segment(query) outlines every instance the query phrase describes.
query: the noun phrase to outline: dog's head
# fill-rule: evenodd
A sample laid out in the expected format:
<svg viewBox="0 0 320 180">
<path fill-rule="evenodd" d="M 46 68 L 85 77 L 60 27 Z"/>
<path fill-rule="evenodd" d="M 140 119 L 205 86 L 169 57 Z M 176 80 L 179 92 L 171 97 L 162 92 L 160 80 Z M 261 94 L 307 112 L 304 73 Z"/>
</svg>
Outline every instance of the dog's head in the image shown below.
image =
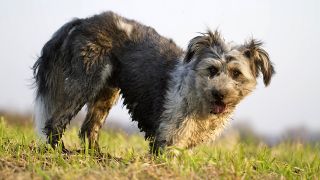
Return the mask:
<svg viewBox="0 0 320 180">
<path fill-rule="evenodd" d="M 254 90 L 257 83 L 257 79 L 262 73 L 265 86 L 268 86 L 274 73 L 274 69 L 267 53 L 262 47 L 262 42 L 253 39 L 241 45 L 233 45 L 227 44 L 217 31 L 213 33 L 210 31 L 194 38 L 190 42 L 183 62 L 189 64 L 194 72 L 194 86 L 198 97 L 201 101 L 204 108 L 202 112 L 218 115 L 231 112 L 238 103 L 253 90 Z"/>
</svg>

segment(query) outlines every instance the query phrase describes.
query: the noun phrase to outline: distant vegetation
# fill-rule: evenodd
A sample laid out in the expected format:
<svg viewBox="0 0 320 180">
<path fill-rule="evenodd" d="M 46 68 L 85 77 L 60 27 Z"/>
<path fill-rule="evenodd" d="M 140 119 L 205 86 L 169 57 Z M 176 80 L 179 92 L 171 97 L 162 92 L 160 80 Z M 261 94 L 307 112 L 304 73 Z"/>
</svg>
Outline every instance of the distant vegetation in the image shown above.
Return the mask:
<svg viewBox="0 0 320 180">
<path fill-rule="evenodd" d="M 175 157 L 168 153 L 156 157 L 148 154 L 148 142 L 144 141 L 141 135 L 135 134 L 130 135 L 112 130 L 102 131 L 100 139 L 103 155 L 95 155 L 85 147 L 82 147 L 77 136 L 78 128 L 74 127 L 69 130 L 64 137 L 65 144 L 69 149 L 74 150 L 73 155 L 62 154 L 59 149 L 54 150 L 49 146 L 38 140 L 30 123 L 30 117 L 25 119 L 27 123 L 23 123 L 10 119 L 15 117 L 6 115 L 0 118 L 0 179 L 28 179 L 32 178 L 37 179 L 85 179 L 89 178 L 100 179 L 182 179 L 213 179 L 217 177 L 223 177 L 229 179 L 240 178 L 253 179 L 277 179 L 283 177 L 289 179 L 320 179 L 320 144 L 316 140 L 309 143 L 298 140 L 287 140 L 272 146 L 267 145 L 262 138 L 256 136 L 248 130 L 235 131 L 231 130 L 212 144 L 200 146 L 191 150 L 178 150 L 182 155 Z M 80 149 L 80 153 L 75 151 Z"/>
</svg>

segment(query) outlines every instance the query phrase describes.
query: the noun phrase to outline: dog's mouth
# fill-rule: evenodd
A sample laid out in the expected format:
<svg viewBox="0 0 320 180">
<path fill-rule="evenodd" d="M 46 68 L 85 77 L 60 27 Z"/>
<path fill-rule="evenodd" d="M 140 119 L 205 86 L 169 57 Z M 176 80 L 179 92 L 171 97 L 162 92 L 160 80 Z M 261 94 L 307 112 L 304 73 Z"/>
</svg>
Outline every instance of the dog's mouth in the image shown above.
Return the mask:
<svg viewBox="0 0 320 180">
<path fill-rule="evenodd" d="M 213 102 L 212 108 L 210 112 L 210 113 L 215 114 L 220 114 L 224 112 L 225 112 L 226 108 L 226 104 L 222 102 L 215 102 L 214 104 Z"/>
</svg>

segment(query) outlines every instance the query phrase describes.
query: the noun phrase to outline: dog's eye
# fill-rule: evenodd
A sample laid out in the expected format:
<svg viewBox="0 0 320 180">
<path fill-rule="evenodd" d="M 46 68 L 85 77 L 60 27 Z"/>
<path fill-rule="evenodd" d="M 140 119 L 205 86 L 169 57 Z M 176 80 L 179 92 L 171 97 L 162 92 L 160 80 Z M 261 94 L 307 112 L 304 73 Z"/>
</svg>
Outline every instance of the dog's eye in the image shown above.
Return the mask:
<svg viewBox="0 0 320 180">
<path fill-rule="evenodd" d="M 218 69 L 215 67 L 213 66 L 209 68 L 210 77 L 211 77 L 215 76 L 218 72 Z"/>
<path fill-rule="evenodd" d="M 233 70 L 232 73 L 232 77 L 234 78 L 238 78 L 241 74 L 242 73 L 238 70 Z"/>
</svg>

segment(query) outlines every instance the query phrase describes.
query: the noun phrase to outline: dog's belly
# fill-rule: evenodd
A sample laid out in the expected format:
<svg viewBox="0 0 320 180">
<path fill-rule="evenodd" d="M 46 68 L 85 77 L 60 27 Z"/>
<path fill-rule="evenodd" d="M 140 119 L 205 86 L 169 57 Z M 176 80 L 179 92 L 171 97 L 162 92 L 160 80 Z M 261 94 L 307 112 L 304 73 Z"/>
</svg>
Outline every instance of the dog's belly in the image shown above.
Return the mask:
<svg viewBox="0 0 320 180">
<path fill-rule="evenodd" d="M 141 60 L 137 60 L 135 63 L 136 67 L 131 67 L 127 66 L 122 68 L 119 74 L 118 86 L 124 100 L 124 104 L 129 111 L 133 120 L 138 122 L 139 129 L 146 133 L 146 137 L 153 137 L 159 124 L 160 115 L 161 115 L 164 109 L 163 104 L 165 99 L 165 95 L 168 84 L 169 78 L 169 73 L 170 69 L 174 67 L 175 62 L 172 61 L 170 65 L 165 66 L 160 62 L 156 68 L 154 63 L 149 62 L 144 65 L 143 66 Z"/>
</svg>

